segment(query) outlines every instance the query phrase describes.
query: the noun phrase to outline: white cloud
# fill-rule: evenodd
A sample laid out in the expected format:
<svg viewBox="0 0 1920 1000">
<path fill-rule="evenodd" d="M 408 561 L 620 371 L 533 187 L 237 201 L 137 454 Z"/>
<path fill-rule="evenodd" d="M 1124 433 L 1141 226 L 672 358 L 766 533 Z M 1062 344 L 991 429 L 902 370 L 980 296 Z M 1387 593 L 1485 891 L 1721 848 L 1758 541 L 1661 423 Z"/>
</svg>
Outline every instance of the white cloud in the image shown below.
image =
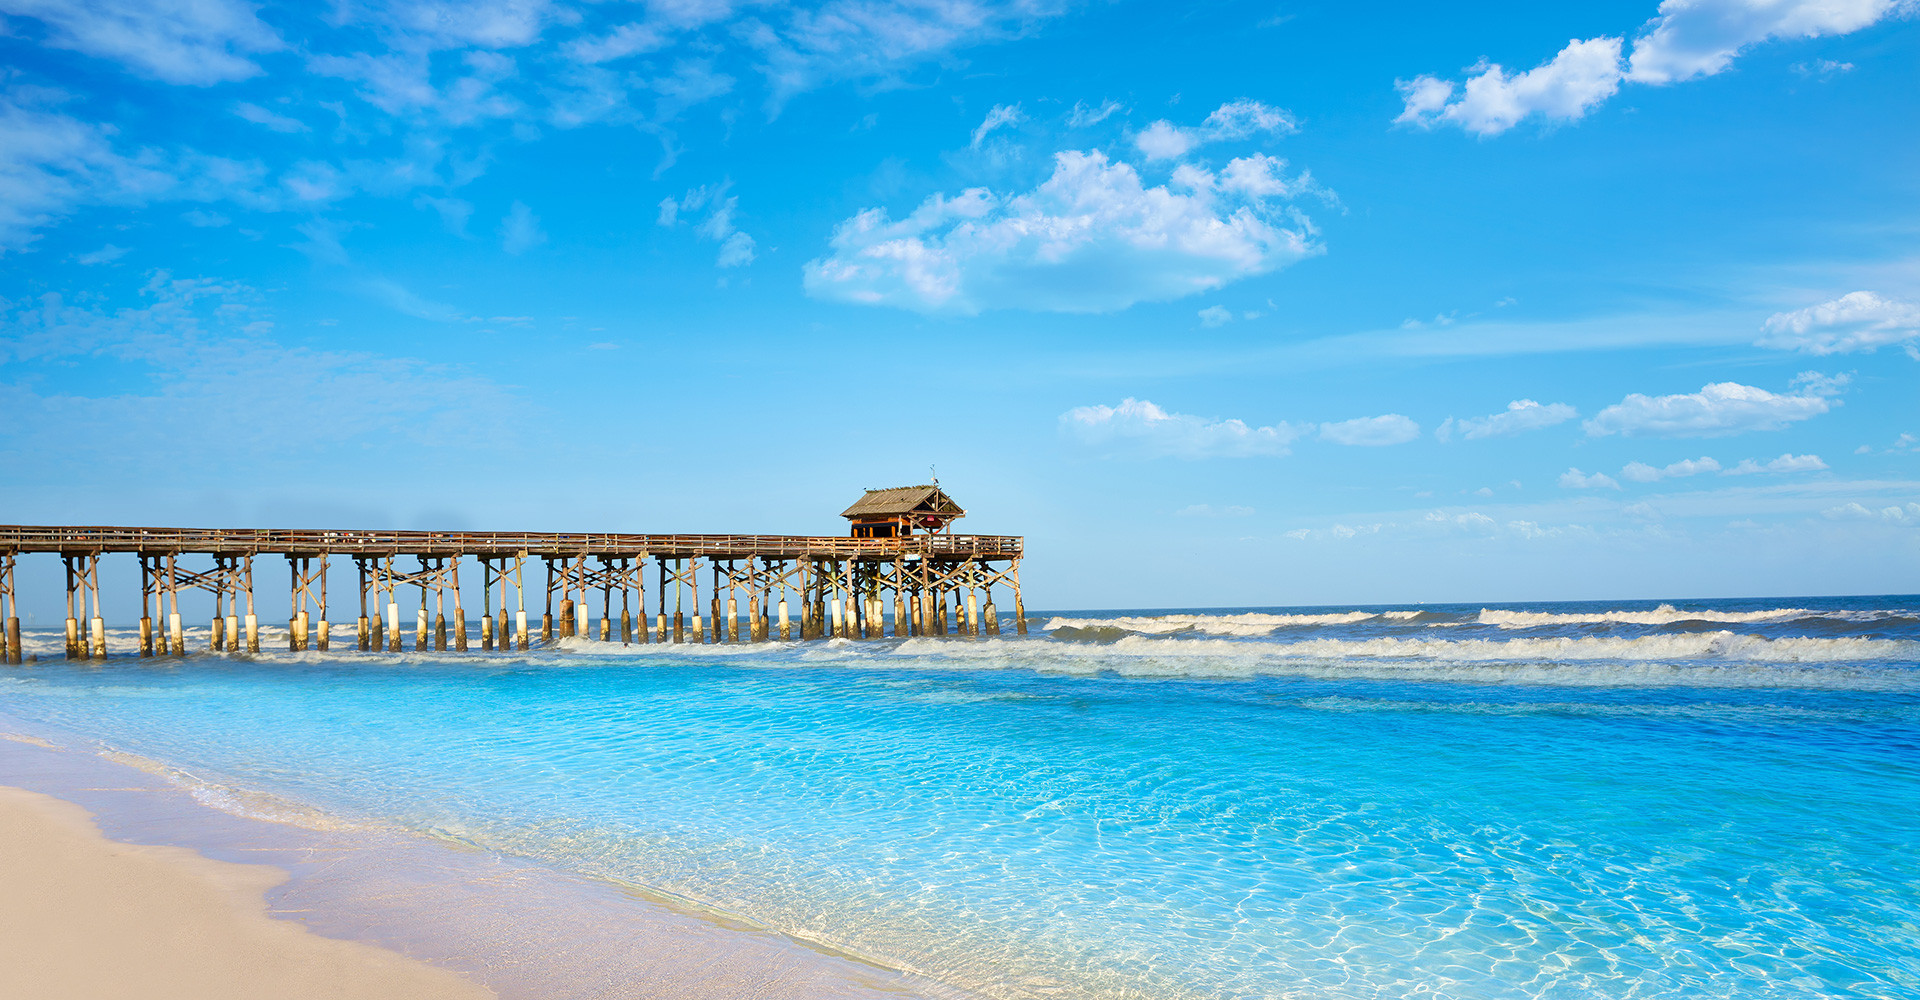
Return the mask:
<svg viewBox="0 0 1920 1000">
<path fill-rule="evenodd" d="M 1721 436 L 1761 430 L 1774 430 L 1827 412 L 1839 402 L 1829 398 L 1847 383 L 1845 375 L 1832 378 L 1808 372 L 1794 381 L 1802 391 L 1779 395 L 1762 389 L 1731 382 L 1707 384 L 1697 393 L 1651 397 L 1637 392 L 1606 408 L 1583 425 L 1589 435 L 1599 437 L 1613 434 L 1682 437 Z"/>
<path fill-rule="evenodd" d="M 1798 75 L 1814 77 L 1824 81 L 1834 76 L 1852 71 L 1856 68 L 1854 63 L 1823 59 L 1807 63 L 1796 63 L 1789 68 Z"/>
<path fill-rule="evenodd" d="M 1871 508 L 1856 501 L 1826 509 L 1821 513 L 1829 519 L 1875 521 L 1900 524 L 1920 524 L 1920 502 Z"/>
<path fill-rule="evenodd" d="M 1048 0 L 942 0 L 919 3 L 878 3 L 873 0 L 830 0 L 817 6 L 763 7 L 752 16 L 727 26 L 726 30 L 755 50 L 770 86 L 769 109 L 775 111 L 794 95 L 833 80 L 885 77 L 897 74 L 901 68 L 937 56 L 951 49 L 1017 36 L 1039 22 L 1063 13 L 1066 5 Z"/>
<path fill-rule="evenodd" d="M 440 218 L 445 229 L 451 234 L 463 237 L 467 236 L 467 224 L 473 210 L 471 203 L 457 198 L 444 198 L 427 195 L 421 195 L 414 200 L 415 207 L 432 208 Z"/>
<path fill-rule="evenodd" d="M 278 114 L 248 102 L 239 102 L 234 107 L 233 111 L 236 116 L 274 131 L 284 133 L 294 133 L 308 131 L 309 127 L 304 123 L 296 119 Z"/>
<path fill-rule="evenodd" d="M 1229 505 L 1217 508 L 1208 504 L 1193 504 L 1175 511 L 1175 516 L 1186 517 L 1243 517 L 1252 515 L 1257 512 L 1251 506 Z"/>
<path fill-rule="evenodd" d="M 729 234 L 722 242 L 716 261 L 716 266 L 726 268 L 751 264 L 755 257 L 755 242 L 751 236 L 743 232 L 736 231 Z"/>
<path fill-rule="evenodd" d="M 547 236 L 540 228 L 538 218 L 527 205 L 516 200 L 511 205 L 509 211 L 501 222 L 502 249 L 509 254 L 519 255 L 547 241 Z"/>
<path fill-rule="evenodd" d="M 1297 122 L 1290 112 L 1256 101 L 1243 99 L 1222 104 L 1197 128 L 1183 128 L 1165 120 L 1156 120 L 1134 138 L 1135 145 L 1149 160 L 1177 159 L 1204 143 L 1245 139 L 1257 133 L 1287 134 L 1297 131 Z"/>
<path fill-rule="evenodd" d="M 1320 424 L 1320 438 L 1339 444 L 1354 446 L 1384 446 L 1405 443 L 1416 439 L 1420 433 L 1419 425 L 1408 417 L 1396 413 Z"/>
<path fill-rule="evenodd" d="M 456 322 L 466 318 L 458 309 L 451 305 L 431 300 L 417 294 L 396 281 L 386 278 L 374 277 L 361 282 L 361 290 L 373 298 L 402 314 L 434 322 Z"/>
<path fill-rule="evenodd" d="M 1060 416 L 1062 431 L 1085 443 L 1097 445 L 1126 445 L 1148 455 L 1186 458 L 1280 456 L 1290 454 L 1290 444 L 1309 429 L 1281 422 L 1270 426 L 1251 426 L 1238 419 L 1221 420 L 1169 412 L 1149 401 L 1127 398 L 1116 406 L 1098 405 L 1076 407 Z"/>
<path fill-rule="evenodd" d="M 1667 478 L 1682 478 L 1700 474 L 1722 471 L 1718 461 L 1710 457 L 1704 456 L 1698 459 L 1689 459 L 1677 461 L 1662 468 L 1658 468 L 1636 461 L 1629 463 L 1620 470 L 1622 478 L 1632 481 L 1645 483 Z"/>
<path fill-rule="evenodd" d="M 1231 321 L 1234 317 L 1231 311 L 1219 305 L 1215 305 L 1199 310 L 1198 315 L 1203 327 L 1217 327 Z"/>
<path fill-rule="evenodd" d="M 36 231 L 85 204 L 136 205 L 163 198 L 209 200 L 218 196 L 246 198 L 259 181 L 246 165 L 190 154 L 169 159 L 148 151 L 125 156 L 111 146 L 112 129 L 37 106 L 34 94 L 0 94 L 0 252 L 32 244 Z"/>
<path fill-rule="evenodd" d="M 1616 93 L 1622 83 L 1668 84 L 1723 72 L 1744 49 L 1770 40 L 1819 37 L 1849 33 L 1915 8 L 1913 0 L 1663 0 L 1655 17 L 1644 24 L 1632 44 L 1631 53 L 1623 62 L 1623 39 L 1607 36 L 1571 41 L 1552 60 L 1524 73 L 1510 75 L 1498 64 L 1474 66 L 1458 101 L 1454 82 L 1427 75 L 1396 82 L 1404 104 L 1396 122 L 1429 126 L 1445 122 L 1485 136 L 1503 132 L 1531 115 L 1561 122 L 1578 119 Z"/>
<path fill-rule="evenodd" d="M 1228 187 L 1204 169 L 1188 168 L 1186 190 L 1145 186 L 1132 165 L 1110 162 L 1102 152 L 1064 151 L 1056 155 L 1053 175 L 1031 192 L 1004 198 L 984 188 L 971 188 L 952 198 L 936 193 L 904 219 L 893 222 L 883 209 L 868 209 L 836 226 L 829 256 L 811 260 L 804 268 L 805 288 L 814 297 L 967 316 L 992 307 L 1068 312 L 1107 312 L 1143 301 L 1165 301 L 1215 289 L 1242 278 L 1269 272 L 1318 251 L 1310 221 L 1272 197 Z"/>
<path fill-rule="evenodd" d="M 1759 346 L 1798 350 L 1817 355 L 1874 350 L 1882 346 L 1920 339 L 1920 305 L 1883 297 L 1869 291 L 1856 291 L 1827 302 L 1794 311 L 1773 314 L 1765 323 L 1766 335 L 1758 342 Z M 1909 343 L 1908 352 L 1915 353 L 1915 347 Z"/>
<path fill-rule="evenodd" d="M 1601 37 L 1585 40 L 1572 40 L 1550 61 L 1529 71 L 1510 75 L 1500 64 L 1487 65 L 1466 81 L 1461 98 L 1453 101 L 1454 84 L 1428 75 L 1397 83 L 1405 104 L 1396 122 L 1430 127 L 1444 121 L 1484 136 L 1503 132 L 1532 114 L 1551 120 L 1568 121 L 1583 117 L 1589 110 L 1617 92 L 1621 76 L 1621 38 Z"/>
<path fill-rule="evenodd" d="M 1763 463 L 1750 459 L 1746 459 L 1734 466 L 1723 471 L 1722 475 L 1744 475 L 1760 473 L 1773 473 L 1777 474 L 1826 470 L 1830 467 L 1816 455 L 1794 455 L 1790 453 L 1784 453 L 1779 457 Z"/>
<path fill-rule="evenodd" d="M 1096 124 L 1117 113 L 1124 111 L 1122 105 L 1108 98 L 1097 107 L 1090 107 L 1080 102 L 1076 103 L 1069 117 L 1069 128 L 1084 128 Z"/>
<path fill-rule="evenodd" d="M 38 19 L 48 27 L 47 44 L 118 62 L 134 73 L 175 84 L 204 85 L 249 78 L 262 71 L 249 57 L 285 47 L 278 35 L 257 17 L 252 6 L 239 0 L 0 0 L 0 12 Z"/>
<path fill-rule="evenodd" d="M 1025 117 L 1018 103 L 1011 105 L 996 105 L 991 108 L 981 123 L 972 134 L 970 146 L 977 149 L 988 135 L 998 129 L 1012 126 L 1024 120 Z"/>
<path fill-rule="evenodd" d="M 1618 482 L 1603 473 L 1585 474 L 1575 467 L 1569 469 L 1559 477 L 1558 483 L 1562 488 L 1573 489 L 1620 489 Z"/>
<path fill-rule="evenodd" d="M 665 198 L 659 203 L 657 221 L 662 227 L 672 227 L 680 223 L 683 212 L 690 215 L 705 210 L 708 215 L 694 227 L 696 234 L 720 245 L 715 266 L 726 268 L 748 265 L 756 259 L 756 242 L 750 235 L 739 230 L 733 218 L 738 207 L 738 197 L 729 195 L 730 180 L 692 189 L 679 199 Z"/>
<path fill-rule="evenodd" d="M 1743 49 L 1773 39 L 1812 38 L 1850 33 L 1873 24 L 1906 5 L 1900 0 L 1663 0 L 1658 14 L 1635 40 L 1627 78 L 1636 82 L 1664 84 L 1717 74 L 1725 70 Z"/>
<path fill-rule="evenodd" d="M 1435 434 L 1444 442 L 1455 434 L 1467 440 L 1490 437 L 1509 436 L 1556 425 L 1575 418 L 1578 414 L 1574 407 L 1563 403 L 1541 404 L 1529 398 L 1509 402 L 1506 411 L 1482 417 L 1459 419 L 1449 418 Z"/>
<path fill-rule="evenodd" d="M 97 250 L 77 255 L 73 258 L 77 263 L 88 266 L 114 262 L 129 252 L 129 248 L 121 247 L 112 244 L 108 244 Z"/>
<path fill-rule="evenodd" d="M 304 475 L 364 449 L 474 446 L 493 449 L 518 437 L 529 413 L 515 392 L 456 365 L 278 344 L 261 292 L 238 283 L 151 272 L 135 300 L 93 281 L 72 303 L 60 292 L 0 307 L 0 358 L 9 363 L 115 361 L 121 368 L 113 384 L 75 385 L 44 396 L 34 392 L 32 377 L 0 385 L 0 409 L 9 417 L 0 435 L 20 442 L 61 440 L 70 444 L 41 456 L 40 469 L 63 480 L 113 486 L 183 462 L 199 468 L 240 461 L 250 468 Z M 112 470 L 101 470 L 93 455 L 118 455 Z M 307 440 L 312 447 L 287 448 L 292 440 Z M 222 427 L 220 435 L 203 434 L 207 427 Z"/>
<path fill-rule="evenodd" d="M 1179 158 L 1183 156 L 1198 144 L 1198 138 L 1192 133 L 1164 120 L 1160 120 L 1152 123 L 1134 138 L 1136 147 L 1150 160 Z"/>
</svg>

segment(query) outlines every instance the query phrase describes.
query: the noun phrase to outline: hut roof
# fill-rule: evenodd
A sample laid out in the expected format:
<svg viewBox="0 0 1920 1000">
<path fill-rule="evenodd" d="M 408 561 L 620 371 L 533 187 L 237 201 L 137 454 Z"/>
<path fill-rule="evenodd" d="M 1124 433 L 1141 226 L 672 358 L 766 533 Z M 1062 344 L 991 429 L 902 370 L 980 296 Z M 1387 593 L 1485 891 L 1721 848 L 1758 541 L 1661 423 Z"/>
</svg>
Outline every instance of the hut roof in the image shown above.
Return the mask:
<svg viewBox="0 0 1920 1000">
<path fill-rule="evenodd" d="M 955 517 L 964 516 L 965 511 L 936 485 L 924 484 L 911 486 L 867 490 L 864 496 L 844 511 L 842 516 L 851 519 L 861 517 L 881 517 L 913 513 L 925 513 Z"/>
</svg>

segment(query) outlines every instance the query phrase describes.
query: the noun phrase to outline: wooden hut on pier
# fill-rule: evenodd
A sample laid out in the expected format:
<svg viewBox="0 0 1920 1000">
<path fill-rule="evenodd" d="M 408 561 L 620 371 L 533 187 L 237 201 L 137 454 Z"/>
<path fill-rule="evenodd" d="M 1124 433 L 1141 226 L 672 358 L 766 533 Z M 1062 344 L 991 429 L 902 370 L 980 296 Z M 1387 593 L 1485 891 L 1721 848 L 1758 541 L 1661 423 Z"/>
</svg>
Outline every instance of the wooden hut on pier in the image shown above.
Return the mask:
<svg viewBox="0 0 1920 1000">
<path fill-rule="evenodd" d="M 851 535 L 855 538 L 892 538 L 912 535 L 916 529 L 928 534 L 948 534 L 951 522 L 965 516 L 965 510 L 944 493 L 937 483 L 869 490 L 842 514 L 851 522 Z"/>
</svg>

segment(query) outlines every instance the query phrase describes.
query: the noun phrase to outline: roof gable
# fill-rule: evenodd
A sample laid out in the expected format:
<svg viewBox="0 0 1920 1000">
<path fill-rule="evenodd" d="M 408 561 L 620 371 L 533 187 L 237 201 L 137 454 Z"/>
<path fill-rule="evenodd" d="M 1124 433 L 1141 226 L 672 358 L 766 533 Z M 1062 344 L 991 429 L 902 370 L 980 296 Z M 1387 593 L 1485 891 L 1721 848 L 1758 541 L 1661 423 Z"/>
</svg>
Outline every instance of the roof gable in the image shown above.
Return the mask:
<svg viewBox="0 0 1920 1000">
<path fill-rule="evenodd" d="M 947 517 L 962 517 L 966 512 L 936 485 L 925 484 L 912 486 L 867 490 L 865 495 L 844 511 L 842 516 L 850 519 L 860 517 L 883 517 L 907 514 L 932 514 Z"/>
</svg>

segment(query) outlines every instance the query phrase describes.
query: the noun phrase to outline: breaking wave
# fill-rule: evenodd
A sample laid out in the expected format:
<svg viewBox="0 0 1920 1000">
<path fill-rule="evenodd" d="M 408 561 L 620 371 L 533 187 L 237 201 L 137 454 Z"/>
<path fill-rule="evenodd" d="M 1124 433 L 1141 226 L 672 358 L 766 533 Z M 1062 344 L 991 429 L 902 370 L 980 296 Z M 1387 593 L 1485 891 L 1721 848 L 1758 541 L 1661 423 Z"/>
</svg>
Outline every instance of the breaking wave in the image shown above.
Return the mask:
<svg viewBox="0 0 1920 1000">
<path fill-rule="evenodd" d="M 1052 642 L 1041 646 L 1002 639 L 961 643 L 937 639 L 911 639 L 898 645 L 893 654 L 914 657 L 926 666 L 968 669 L 1030 669 L 1043 672 L 1140 677 L 1244 678 L 1270 676 L 1615 687 L 1796 688 L 1837 690 L 1920 691 L 1920 641 L 1875 638 L 1765 637 L 1721 631 L 1635 637 L 1585 637 L 1445 640 L 1417 638 L 1319 639 L 1280 643 L 1128 635 L 1104 642 Z"/>
<path fill-rule="evenodd" d="M 1063 628 L 1088 629 L 1123 629 L 1129 632 L 1151 635 L 1190 632 L 1229 635 L 1265 635 L 1278 628 L 1350 624 L 1383 617 L 1415 616 L 1423 613 L 1417 611 L 1380 613 L 1355 611 L 1351 612 L 1318 614 L 1277 614 L 1255 613 L 1224 615 L 1182 614 L 1154 616 L 1127 616 L 1109 619 L 1054 617 L 1042 628 L 1048 631 Z"/>
<path fill-rule="evenodd" d="M 1536 612 L 1496 609 L 1482 609 L 1477 617 L 1477 622 L 1504 628 L 1536 628 L 1546 626 L 1606 623 L 1660 625 L 1692 621 L 1727 623 L 1781 622 L 1808 617 L 1822 617 L 1824 613 L 1802 608 L 1784 608 L 1749 611 L 1720 611 L 1705 609 L 1679 609 L 1667 604 L 1651 610 L 1628 610 L 1593 612 Z"/>
</svg>

